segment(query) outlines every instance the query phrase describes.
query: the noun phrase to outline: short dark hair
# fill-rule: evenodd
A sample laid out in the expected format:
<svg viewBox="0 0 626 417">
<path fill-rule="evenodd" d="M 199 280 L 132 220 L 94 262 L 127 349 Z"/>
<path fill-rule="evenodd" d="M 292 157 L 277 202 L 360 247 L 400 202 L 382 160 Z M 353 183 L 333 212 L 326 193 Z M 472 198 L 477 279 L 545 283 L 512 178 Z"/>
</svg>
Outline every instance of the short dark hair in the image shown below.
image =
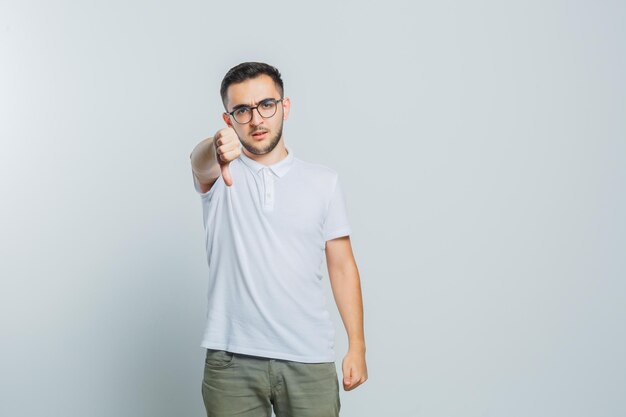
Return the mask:
<svg viewBox="0 0 626 417">
<path fill-rule="evenodd" d="M 284 90 L 282 78 L 278 69 L 268 64 L 259 62 L 244 62 L 230 69 L 224 77 L 221 84 L 220 93 L 224 107 L 226 108 L 227 90 L 230 85 L 242 82 L 259 76 L 264 74 L 270 76 L 273 80 L 280 94 L 280 98 L 283 98 Z"/>
</svg>

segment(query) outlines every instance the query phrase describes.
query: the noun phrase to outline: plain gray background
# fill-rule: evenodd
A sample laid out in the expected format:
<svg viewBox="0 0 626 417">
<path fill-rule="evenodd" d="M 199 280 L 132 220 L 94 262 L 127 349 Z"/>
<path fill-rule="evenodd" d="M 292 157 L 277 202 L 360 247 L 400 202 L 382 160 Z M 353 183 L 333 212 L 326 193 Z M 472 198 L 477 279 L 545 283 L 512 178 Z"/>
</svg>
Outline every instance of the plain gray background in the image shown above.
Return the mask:
<svg viewBox="0 0 626 417">
<path fill-rule="evenodd" d="M 243 61 L 265 61 L 280 68 L 293 106 L 284 130 L 286 143 L 299 158 L 336 168 L 343 182 L 353 231 L 352 240 L 363 286 L 369 381 L 352 392 L 341 391 L 342 416 L 498 417 L 626 415 L 626 198 L 626 5 L 617 1 L 270 2 L 153 2 L 145 1 L 0 1 L 0 82 L 1 290 L 0 416 L 202 416 L 201 383 L 205 350 L 199 346 L 205 322 L 206 266 L 200 200 L 192 186 L 188 155 L 195 144 L 224 126 L 218 86 L 227 69 Z M 336 352 L 339 377 L 347 339 L 325 275 L 329 307 L 337 328 Z"/>
</svg>

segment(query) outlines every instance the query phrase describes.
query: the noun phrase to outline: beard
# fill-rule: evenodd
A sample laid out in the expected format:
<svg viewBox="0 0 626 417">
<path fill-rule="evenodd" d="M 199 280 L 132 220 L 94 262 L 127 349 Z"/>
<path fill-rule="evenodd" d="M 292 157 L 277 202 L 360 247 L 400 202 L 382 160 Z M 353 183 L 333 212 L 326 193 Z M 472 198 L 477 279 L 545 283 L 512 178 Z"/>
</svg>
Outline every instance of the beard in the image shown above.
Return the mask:
<svg viewBox="0 0 626 417">
<path fill-rule="evenodd" d="M 283 122 L 281 119 L 281 123 L 278 130 L 275 135 L 269 137 L 268 143 L 265 145 L 258 144 L 254 142 L 248 142 L 238 135 L 240 141 L 245 149 L 251 153 L 257 155 L 261 155 L 266 154 L 272 151 L 276 147 L 280 140 L 282 136 L 283 126 Z M 256 147 L 260 145 L 262 147 Z"/>
</svg>

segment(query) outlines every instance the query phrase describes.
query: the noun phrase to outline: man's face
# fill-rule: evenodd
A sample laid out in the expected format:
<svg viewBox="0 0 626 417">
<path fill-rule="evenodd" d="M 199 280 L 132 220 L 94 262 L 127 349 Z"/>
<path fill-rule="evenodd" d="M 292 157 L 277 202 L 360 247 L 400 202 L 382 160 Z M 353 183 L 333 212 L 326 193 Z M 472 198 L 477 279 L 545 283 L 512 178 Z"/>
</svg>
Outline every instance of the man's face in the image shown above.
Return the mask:
<svg viewBox="0 0 626 417">
<path fill-rule="evenodd" d="M 282 137 L 283 121 L 287 119 L 290 106 L 289 98 L 285 97 L 282 102 L 276 103 L 276 112 L 272 117 L 263 118 L 256 109 L 252 110 L 252 118 L 248 123 L 240 124 L 230 115 L 224 112 L 223 117 L 227 125 L 233 128 L 237 134 L 244 148 L 252 154 L 261 155 L 271 152 L 277 145 Z M 229 86 L 227 92 L 227 112 L 232 112 L 235 107 L 242 105 L 253 107 L 258 105 L 262 101 L 269 98 L 274 99 L 280 99 L 280 93 L 271 77 L 263 74 L 257 77 Z"/>
</svg>

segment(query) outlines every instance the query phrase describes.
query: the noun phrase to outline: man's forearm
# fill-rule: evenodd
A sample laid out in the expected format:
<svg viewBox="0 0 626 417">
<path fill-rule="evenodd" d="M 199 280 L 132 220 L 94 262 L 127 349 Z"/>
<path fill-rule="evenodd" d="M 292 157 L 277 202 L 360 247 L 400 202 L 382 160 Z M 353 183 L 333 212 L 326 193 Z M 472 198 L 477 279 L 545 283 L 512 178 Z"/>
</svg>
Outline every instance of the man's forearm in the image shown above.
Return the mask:
<svg viewBox="0 0 626 417">
<path fill-rule="evenodd" d="M 356 349 L 365 351 L 365 345 L 363 325 L 363 307 L 359 273 L 355 262 L 350 262 L 342 268 L 338 268 L 329 270 L 329 276 L 334 297 L 348 336 L 350 349 Z"/>
<path fill-rule="evenodd" d="M 211 137 L 202 141 L 195 147 L 190 155 L 192 169 L 200 183 L 209 183 L 219 177 L 220 173 L 220 167 L 215 155 L 215 148 L 213 145 L 213 138 Z"/>
</svg>

